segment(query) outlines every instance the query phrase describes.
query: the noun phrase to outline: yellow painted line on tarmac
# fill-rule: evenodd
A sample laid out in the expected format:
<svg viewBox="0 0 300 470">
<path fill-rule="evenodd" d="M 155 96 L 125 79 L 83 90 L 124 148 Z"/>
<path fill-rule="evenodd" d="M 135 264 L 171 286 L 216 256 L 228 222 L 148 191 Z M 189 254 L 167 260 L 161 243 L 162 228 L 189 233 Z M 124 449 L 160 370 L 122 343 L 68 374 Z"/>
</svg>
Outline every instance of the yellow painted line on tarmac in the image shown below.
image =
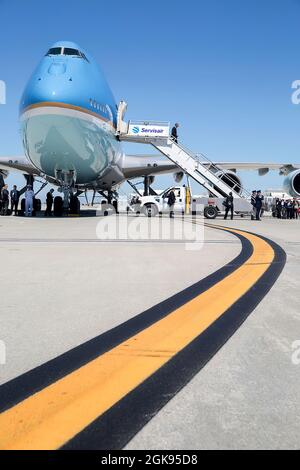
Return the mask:
<svg viewBox="0 0 300 470">
<path fill-rule="evenodd" d="M 21 402 L 0 415 L 0 449 L 56 449 L 62 446 L 144 381 L 204 331 L 255 284 L 268 268 L 274 258 L 274 251 L 268 243 L 257 236 L 238 230 L 224 228 L 224 230 L 242 235 L 253 244 L 253 253 L 247 262 L 209 289 L 165 317 L 128 340 Z"/>
</svg>

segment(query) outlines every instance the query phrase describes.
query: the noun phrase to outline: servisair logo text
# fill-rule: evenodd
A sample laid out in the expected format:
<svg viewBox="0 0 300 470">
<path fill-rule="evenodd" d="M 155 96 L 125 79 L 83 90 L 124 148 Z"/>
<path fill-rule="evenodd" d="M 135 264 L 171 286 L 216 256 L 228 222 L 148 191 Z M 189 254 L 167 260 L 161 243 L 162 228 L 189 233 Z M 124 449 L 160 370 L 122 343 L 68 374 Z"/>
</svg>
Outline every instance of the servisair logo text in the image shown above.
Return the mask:
<svg viewBox="0 0 300 470">
<path fill-rule="evenodd" d="M 136 126 L 132 128 L 132 132 L 135 134 L 142 133 L 150 133 L 157 134 L 161 134 L 165 131 L 163 129 L 151 128 L 147 128 L 143 127 L 141 128 L 137 126 Z"/>
</svg>

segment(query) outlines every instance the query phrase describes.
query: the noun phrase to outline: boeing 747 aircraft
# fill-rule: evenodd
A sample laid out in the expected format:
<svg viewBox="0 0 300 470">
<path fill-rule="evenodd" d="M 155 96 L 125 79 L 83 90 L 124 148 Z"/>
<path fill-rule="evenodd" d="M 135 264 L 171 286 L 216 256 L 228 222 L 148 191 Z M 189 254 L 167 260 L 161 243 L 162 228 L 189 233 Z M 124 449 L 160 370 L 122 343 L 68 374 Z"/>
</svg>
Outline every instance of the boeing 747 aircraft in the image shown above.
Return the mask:
<svg viewBox="0 0 300 470">
<path fill-rule="evenodd" d="M 162 155 L 125 155 L 116 133 L 117 121 L 117 105 L 103 74 L 90 54 L 73 42 L 60 41 L 54 44 L 42 59 L 28 82 L 20 102 L 20 116 L 25 157 L 0 157 L 0 186 L 3 186 L 3 178 L 11 171 L 18 171 L 25 175 L 39 176 L 51 183 L 59 186 L 66 185 L 81 190 L 112 191 L 126 180 L 169 172 L 173 172 L 177 181 L 183 176 L 182 169 Z M 286 175 L 285 188 L 293 196 L 300 197 L 300 165 L 285 164 L 235 163 L 214 163 L 214 169 L 227 184 L 241 186 L 240 180 L 236 173 L 238 169 L 247 169 L 258 170 L 261 175 L 272 169 L 278 169 L 280 173 Z"/>
</svg>

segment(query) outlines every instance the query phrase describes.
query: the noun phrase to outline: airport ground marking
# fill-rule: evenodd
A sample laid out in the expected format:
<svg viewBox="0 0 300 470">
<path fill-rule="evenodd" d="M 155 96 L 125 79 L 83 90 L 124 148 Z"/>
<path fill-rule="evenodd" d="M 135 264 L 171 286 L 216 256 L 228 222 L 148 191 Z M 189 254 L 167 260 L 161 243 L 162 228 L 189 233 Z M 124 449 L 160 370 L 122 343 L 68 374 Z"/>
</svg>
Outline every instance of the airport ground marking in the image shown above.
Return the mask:
<svg viewBox="0 0 300 470">
<path fill-rule="evenodd" d="M 267 273 L 274 263 L 276 252 L 275 245 L 260 236 L 225 227 L 209 226 L 227 231 L 247 239 L 253 245 L 253 251 L 247 260 L 210 288 L 156 322 L 107 352 L 3 412 L 0 416 L 0 449 L 44 449 L 89 447 L 104 448 L 108 444 L 101 439 L 100 429 L 103 437 L 103 422 L 107 433 L 107 418 L 111 412 L 117 417 L 123 401 L 130 400 L 138 400 L 136 393 L 140 389 L 146 394 L 145 383 L 149 387 L 153 381 L 186 355 L 191 353 L 192 348 L 203 338 L 203 344 L 212 333 L 216 341 L 212 350 L 201 359 L 203 365 L 232 334 L 249 313 L 247 309 L 238 316 L 236 306 Z M 153 400 L 157 410 L 185 384 L 180 380 L 176 384 L 176 377 L 168 376 L 173 385 L 171 393 L 162 400 L 157 389 Z M 137 430 L 128 433 L 125 429 L 110 446 L 118 448 Z M 199 368 L 195 363 L 195 358 L 190 358 L 194 369 L 184 378 L 187 382 Z M 277 278 L 284 263 L 283 255 L 281 263 L 273 277 Z M 229 318 L 228 313 L 234 314 L 233 319 L 226 325 L 225 317 Z M 133 419 L 138 411 L 133 407 L 129 411 Z M 262 292 L 268 290 L 272 283 L 262 285 Z M 164 389 L 168 390 L 164 377 L 160 383 Z M 218 326 L 223 323 L 224 327 L 223 331 Z M 211 342 L 211 340 L 206 343 L 209 350 Z M 183 361 L 187 370 L 190 366 Z M 253 307 L 257 299 L 253 299 Z M 222 341 L 217 339 L 221 335 Z"/>
</svg>

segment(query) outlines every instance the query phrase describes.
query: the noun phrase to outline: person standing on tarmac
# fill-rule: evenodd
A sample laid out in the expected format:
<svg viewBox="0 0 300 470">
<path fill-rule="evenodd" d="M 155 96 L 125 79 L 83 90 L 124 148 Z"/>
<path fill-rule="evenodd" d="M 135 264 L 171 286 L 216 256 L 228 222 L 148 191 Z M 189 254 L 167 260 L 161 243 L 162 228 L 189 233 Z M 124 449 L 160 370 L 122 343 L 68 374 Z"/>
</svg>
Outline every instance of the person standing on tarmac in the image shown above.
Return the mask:
<svg viewBox="0 0 300 470">
<path fill-rule="evenodd" d="M 178 143 L 178 134 L 177 130 L 179 126 L 179 123 L 175 123 L 175 124 L 172 129 L 171 134 L 171 136 L 175 143 Z"/>
<path fill-rule="evenodd" d="M 298 219 L 299 215 L 299 209 L 300 211 L 299 206 L 299 201 L 298 203 L 297 199 L 293 200 L 295 201 L 295 219 Z"/>
<path fill-rule="evenodd" d="M 15 216 L 17 215 L 19 199 L 19 192 L 16 185 L 14 185 L 13 188 L 10 193 L 11 203 L 11 213 L 13 213 L 14 211 Z"/>
<path fill-rule="evenodd" d="M 224 220 L 226 220 L 228 215 L 229 211 L 231 212 L 231 221 L 233 218 L 233 211 L 234 209 L 233 196 L 231 191 L 228 196 L 226 198 L 224 202 L 225 208 L 225 213 Z"/>
<path fill-rule="evenodd" d="M 256 200 L 256 220 L 261 220 L 261 215 L 264 198 L 265 197 L 261 194 L 261 190 L 259 190 L 257 191 Z"/>
<path fill-rule="evenodd" d="M 296 199 L 294 197 L 293 202 L 293 219 L 298 219 L 298 204 Z"/>
<path fill-rule="evenodd" d="M 25 216 L 32 216 L 33 208 L 34 190 L 33 192 L 31 185 L 27 186 L 27 189 L 25 193 Z"/>
<path fill-rule="evenodd" d="M 256 190 L 253 190 L 252 192 L 251 199 L 252 211 L 251 216 L 251 220 L 255 220 L 256 214 L 256 197 L 257 193 Z"/>
<path fill-rule="evenodd" d="M 275 205 L 276 211 L 276 217 L 279 219 L 281 219 L 282 213 L 282 204 L 280 199 L 278 198 L 277 197 Z"/>
<path fill-rule="evenodd" d="M 7 185 L 6 185 L 2 188 L 1 192 L 2 208 L 2 215 L 6 216 L 7 214 L 8 216 L 9 200 L 9 193 Z"/>
<path fill-rule="evenodd" d="M 292 219 L 292 201 L 289 199 L 287 202 L 287 219 Z"/>
<path fill-rule="evenodd" d="M 168 197 L 168 201 L 167 203 L 169 207 L 169 210 L 170 218 L 174 218 L 174 205 L 176 201 L 176 197 L 173 188 L 169 193 Z"/>
<path fill-rule="evenodd" d="M 46 200 L 46 210 L 44 215 L 47 216 L 52 216 L 52 207 L 54 199 L 53 197 L 54 189 L 49 189 L 51 190 L 47 193 Z"/>
</svg>

